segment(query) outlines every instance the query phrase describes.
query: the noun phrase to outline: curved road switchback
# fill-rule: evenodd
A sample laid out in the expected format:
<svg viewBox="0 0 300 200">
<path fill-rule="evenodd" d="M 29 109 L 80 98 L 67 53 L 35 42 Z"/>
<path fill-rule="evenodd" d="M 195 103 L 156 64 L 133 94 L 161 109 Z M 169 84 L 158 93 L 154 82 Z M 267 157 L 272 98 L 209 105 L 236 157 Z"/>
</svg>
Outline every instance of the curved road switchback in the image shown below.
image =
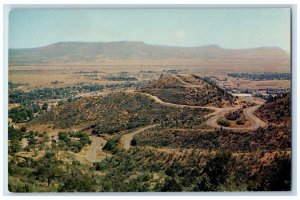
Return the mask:
<svg viewBox="0 0 300 200">
<path fill-rule="evenodd" d="M 238 127 L 234 128 L 230 127 L 223 127 L 225 129 L 238 131 L 242 131 L 255 130 L 259 128 L 260 127 L 266 127 L 267 125 L 264 121 L 258 118 L 254 113 L 261 105 L 256 105 L 243 109 L 243 111 L 244 115 L 249 119 L 254 122 L 254 125 L 247 127 Z M 238 107 L 230 107 L 226 108 L 214 109 L 216 111 L 213 113 L 211 113 L 205 116 L 205 118 L 210 117 L 206 122 L 206 124 L 212 127 L 219 128 L 221 127 L 221 126 L 217 124 L 217 120 L 221 117 L 227 112 L 234 111 L 240 108 Z M 176 75 L 170 75 L 175 78 L 187 86 L 194 87 L 198 85 L 191 84 L 185 81 Z"/>
<path fill-rule="evenodd" d="M 267 125 L 264 121 L 260 119 L 255 115 L 253 113 L 262 105 L 256 105 L 243 109 L 243 111 L 244 115 L 251 121 L 255 124 L 252 125 L 247 127 L 226 127 L 220 126 L 217 122 L 217 120 L 221 117 L 222 117 L 227 113 L 231 111 L 234 111 L 239 109 L 239 107 L 227 108 L 222 111 L 212 113 L 211 117 L 205 122 L 207 125 L 215 128 L 221 128 L 234 131 L 244 131 L 255 130 L 259 128 L 260 127 L 266 127 Z"/>
<path fill-rule="evenodd" d="M 146 96 L 152 99 L 156 102 L 162 105 L 175 107 L 180 108 L 186 108 L 184 107 L 193 108 L 198 108 L 214 110 L 215 111 L 204 116 L 203 117 L 208 120 L 205 123 L 209 126 L 215 128 L 222 128 L 220 127 L 222 126 L 218 125 L 217 120 L 221 117 L 223 117 L 226 113 L 240 109 L 240 106 L 221 108 L 214 107 L 210 106 L 197 106 L 180 104 L 176 104 L 168 102 L 165 102 L 158 97 L 147 93 L 136 91 L 130 90 L 129 93 L 138 93 Z M 235 131 L 242 131 L 255 130 L 259 128 L 260 127 L 266 127 L 267 125 L 266 123 L 253 114 L 261 105 L 256 105 L 243 109 L 243 111 L 246 117 L 250 120 L 254 122 L 254 125 L 247 127 L 222 127 L 225 129 Z"/>
<path fill-rule="evenodd" d="M 90 136 L 90 138 L 92 141 L 91 145 L 90 145 L 85 158 L 89 161 L 94 162 L 98 162 L 104 159 L 106 156 L 105 152 L 103 152 L 102 148 L 103 148 L 107 141 L 104 139 L 100 137 L 94 136 Z"/>
<path fill-rule="evenodd" d="M 206 124 L 211 127 L 216 128 L 221 128 L 221 127 L 222 126 L 218 125 L 217 120 L 221 117 L 223 117 L 226 113 L 240 109 L 240 106 L 221 108 L 214 107 L 210 106 L 198 106 L 179 104 L 172 103 L 163 101 L 158 97 L 147 93 L 131 90 L 126 92 L 137 93 L 142 94 L 152 99 L 156 102 L 163 105 L 168 106 L 170 106 L 180 108 L 186 108 L 184 107 L 193 108 L 198 108 L 214 110 L 215 111 L 204 116 L 205 119 L 207 119 Z M 230 130 L 235 131 L 242 131 L 255 130 L 259 128 L 260 127 L 266 127 L 267 125 L 264 121 L 258 118 L 257 116 L 253 114 L 261 105 L 256 105 L 243 109 L 243 111 L 244 115 L 251 121 L 255 124 L 254 125 L 246 127 L 224 127 L 222 128 Z M 198 85 L 196 85 L 186 82 L 179 77 L 173 74 L 174 75 L 170 75 L 175 78 L 188 87 L 194 87 Z"/>
<path fill-rule="evenodd" d="M 123 149 L 128 150 L 131 146 L 131 142 L 134 136 L 137 134 L 147 130 L 155 127 L 159 125 L 157 124 L 153 124 L 155 125 L 149 125 L 141 128 L 128 134 L 121 135 L 123 136 L 120 138 L 118 146 Z"/>
<path fill-rule="evenodd" d="M 184 107 L 193 108 L 198 108 L 214 110 L 215 111 L 204 116 L 205 119 L 207 119 L 205 123 L 209 126 L 215 128 L 221 128 L 221 126 L 217 124 L 217 120 L 222 117 L 228 112 L 233 111 L 240 109 L 240 106 L 221 108 L 214 107 L 210 106 L 198 106 L 178 104 L 163 101 L 158 97 L 151 94 L 133 90 L 128 90 L 124 92 L 132 93 L 136 93 L 144 95 L 158 103 L 162 105 L 175 107 L 180 108 L 186 108 Z M 243 109 L 243 112 L 248 119 L 254 122 L 254 125 L 246 127 L 238 127 L 234 128 L 230 127 L 222 127 L 225 129 L 236 131 L 244 131 L 255 130 L 261 127 L 266 127 L 267 125 L 266 123 L 253 114 L 261 105 L 256 105 Z M 121 136 L 118 146 L 123 149 L 128 150 L 131 146 L 131 141 L 135 135 L 142 132 L 155 127 L 160 124 L 155 124 L 153 125 L 146 126 L 127 134 Z M 188 87 L 193 87 L 197 86 L 186 82 L 175 75 L 171 75 Z M 91 159 L 95 158 L 95 153 L 90 153 L 88 157 Z M 95 145 L 98 143 L 96 141 Z"/>
</svg>

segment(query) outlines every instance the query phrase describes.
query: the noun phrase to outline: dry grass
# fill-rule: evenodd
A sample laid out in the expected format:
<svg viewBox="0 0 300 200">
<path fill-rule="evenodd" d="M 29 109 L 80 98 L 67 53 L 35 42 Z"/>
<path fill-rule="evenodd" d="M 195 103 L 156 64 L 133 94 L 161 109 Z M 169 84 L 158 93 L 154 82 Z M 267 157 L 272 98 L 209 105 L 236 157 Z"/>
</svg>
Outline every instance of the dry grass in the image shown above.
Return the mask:
<svg viewBox="0 0 300 200">
<path fill-rule="evenodd" d="M 107 85 L 119 83 L 124 83 L 124 81 L 117 81 L 97 80 L 91 79 L 87 77 L 82 76 L 73 74 L 14 74 L 9 76 L 9 80 L 15 83 L 28 83 L 31 85 L 29 86 L 22 86 L 18 88 L 24 90 L 28 90 L 45 87 L 53 88 L 57 88 L 69 86 L 72 86 L 80 83 L 91 84 Z M 64 83 L 55 84 L 51 84 L 52 80 L 53 81 L 63 82 Z"/>
<path fill-rule="evenodd" d="M 37 151 L 37 155 L 35 152 L 31 151 L 29 152 L 25 151 L 17 152 L 15 155 L 18 157 L 23 158 L 27 159 L 25 158 L 31 158 L 35 160 L 37 160 L 41 158 L 45 155 L 45 150 L 41 150 L 43 151 Z"/>
<path fill-rule="evenodd" d="M 218 80 L 222 82 L 226 88 L 232 87 L 230 88 L 249 89 L 264 89 L 268 88 L 273 89 L 286 88 L 290 88 L 291 86 L 291 81 L 289 80 L 264 80 L 258 81 L 242 79 L 237 79 L 223 75 L 217 76 L 219 75 L 215 76 Z"/>
<path fill-rule="evenodd" d="M 58 134 L 58 132 L 75 132 L 81 130 L 82 127 L 75 126 L 71 128 L 64 128 L 66 129 L 58 128 L 53 129 L 53 124 L 49 123 L 47 124 L 31 124 L 26 126 L 27 130 L 30 131 L 36 131 L 40 133 L 45 133 L 50 137 L 57 136 Z"/>
<path fill-rule="evenodd" d="M 223 80 L 228 72 L 241 72 L 247 73 L 256 72 L 287 72 L 291 71 L 288 67 L 284 68 L 280 67 L 264 67 L 258 66 L 244 67 L 225 65 L 218 65 L 214 63 L 210 65 L 198 63 L 192 63 L 179 61 L 170 63 L 151 63 L 150 61 L 143 64 L 137 63 L 113 63 L 104 65 L 94 64 L 83 64 L 65 65 L 67 64 L 60 65 L 28 66 L 9 66 L 9 80 L 18 83 L 28 82 L 32 85 L 29 87 L 23 87 L 24 90 L 40 87 L 60 87 L 68 85 L 73 85 L 80 82 L 88 83 L 107 84 L 112 84 L 117 81 L 95 80 L 74 73 L 82 71 L 89 72 L 98 71 L 98 75 L 115 74 L 122 72 L 127 72 L 130 74 L 137 74 L 141 71 L 149 71 L 160 72 L 164 70 L 173 69 L 181 70 L 190 73 L 197 73 L 201 76 L 206 76 L 213 75 L 218 77 Z M 241 88 L 262 88 L 267 87 L 272 88 L 285 87 L 290 87 L 290 81 L 283 80 L 267 81 L 239 81 Z M 51 84 L 51 81 L 62 81 L 65 83 L 55 85 Z M 236 87 L 236 81 L 229 83 Z M 121 80 L 116 82 L 121 84 Z"/>
</svg>

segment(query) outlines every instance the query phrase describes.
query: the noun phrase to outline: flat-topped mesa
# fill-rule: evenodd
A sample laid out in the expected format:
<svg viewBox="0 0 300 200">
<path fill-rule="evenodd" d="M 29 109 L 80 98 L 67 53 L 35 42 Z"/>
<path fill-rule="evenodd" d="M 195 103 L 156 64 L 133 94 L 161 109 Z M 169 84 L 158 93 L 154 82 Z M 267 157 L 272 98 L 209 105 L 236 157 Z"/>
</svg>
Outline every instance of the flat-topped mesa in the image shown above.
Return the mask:
<svg viewBox="0 0 300 200">
<path fill-rule="evenodd" d="M 279 71 L 285 71 L 289 70 L 290 62 L 290 55 L 280 48 L 274 47 L 267 47 L 248 49 L 225 49 L 215 45 L 196 47 L 180 47 L 174 46 L 152 45 L 141 42 L 120 41 L 118 42 L 61 42 L 37 48 L 19 49 L 9 49 L 9 65 L 59 65 L 94 64 L 103 65 L 108 64 L 123 65 L 165 65 L 174 66 L 178 65 L 188 67 L 197 66 L 205 66 L 213 69 L 226 68 L 223 70 L 227 71 L 236 67 L 241 70 L 243 69 L 247 70 L 250 66 L 252 71 L 260 71 L 262 67 L 267 67 L 274 70 L 278 68 Z"/>
</svg>

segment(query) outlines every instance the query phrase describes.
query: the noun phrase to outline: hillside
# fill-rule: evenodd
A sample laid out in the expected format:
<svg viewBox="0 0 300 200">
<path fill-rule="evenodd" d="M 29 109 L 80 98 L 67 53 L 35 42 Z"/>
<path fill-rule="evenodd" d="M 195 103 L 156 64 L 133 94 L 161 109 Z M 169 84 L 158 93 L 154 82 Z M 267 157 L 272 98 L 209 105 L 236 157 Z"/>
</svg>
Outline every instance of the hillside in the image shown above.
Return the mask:
<svg viewBox="0 0 300 200">
<path fill-rule="evenodd" d="M 289 150 L 291 146 L 291 130 L 287 127 L 282 126 L 278 128 L 274 126 L 270 126 L 264 129 L 262 128 L 256 131 L 244 132 L 235 132 L 228 130 L 221 130 L 211 131 L 195 129 L 194 130 L 186 129 L 160 128 L 157 130 L 149 130 L 140 134 L 135 137 L 138 145 L 143 146 L 152 146 L 156 148 L 160 148 L 164 147 L 173 148 L 207 150 L 211 151 L 221 149 L 229 149 L 233 152 L 253 152 L 259 149 L 265 151 Z"/>
<path fill-rule="evenodd" d="M 78 126 L 82 129 L 92 127 L 94 134 L 107 133 L 112 133 L 124 130 L 157 123 L 176 123 L 177 119 L 183 122 L 189 120 L 189 121 L 202 122 L 202 116 L 210 112 L 206 109 L 173 108 L 161 105 L 154 102 L 144 95 L 115 92 L 117 93 L 112 93 L 104 97 L 96 96 L 83 98 L 73 102 L 64 104 L 52 110 L 52 111 L 33 120 L 29 125 L 40 124 L 53 124 L 54 128 L 68 128 Z"/>
<path fill-rule="evenodd" d="M 151 82 L 140 90 L 143 92 L 148 93 L 157 96 L 164 101 L 172 103 L 185 105 L 206 106 L 213 106 L 222 107 L 226 105 L 233 105 L 235 101 L 235 98 L 218 87 L 207 82 L 199 78 L 192 75 L 176 75 L 172 76 L 164 76 L 155 81 Z"/>
<path fill-rule="evenodd" d="M 265 121 L 274 124 L 290 124 L 291 122 L 291 94 L 289 93 L 284 95 L 276 97 L 267 102 L 257 110 L 255 114 Z"/>
<path fill-rule="evenodd" d="M 285 71 L 289 70 L 290 62 L 290 57 L 286 52 L 279 48 L 267 47 L 248 49 L 224 49 L 216 45 L 197 47 L 179 47 L 171 46 L 151 45 L 140 42 L 93 42 L 89 43 L 85 42 L 61 42 L 38 48 L 24 49 L 9 49 L 9 65 L 48 65 L 71 64 L 135 64 L 139 65 L 143 64 L 172 65 L 185 65 L 224 66 L 253 67 L 264 66 L 279 68 Z"/>
<path fill-rule="evenodd" d="M 265 128 L 260 128 L 254 131 L 242 132 L 226 130 L 222 128 L 214 130 L 204 124 L 204 116 L 211 112 L 207 109 L 170 106 L 158 103 L 145 94 L 128 90 L 124 92 L 113 92 L 104 96 L 95 96 L 85 97 L 65 103 L 34 119 L 28 125 L 38 126 L 42 124 L 53 130 L 48 130 L 49 136 L 41 131 L 37 132 L 26 131 L 27 127 L 19 129 L 9 128 L 9 136 L 11 140 L 9 166 L 9 190 L 13 192 L 34 192 L 129 192 L 212 191 L 290 191 L 291 185 L 291 128 L 287 126 L 279 126 L 272 124 Z M 182 91 L 179 96 L 181 101 L 193 99 L 185 92 L 192 90 L 205 93 L 198 103 L 212 98 L 214 102 L 219 98 L 226 103 L 233 97 L 229 96 L 225 102 L 224 95 L 216 86 L 210 84 L 196 76 L 185 74 L 160 77 L 157 81 L 150 82 L 148 87 L 159 90 Z M 289 106 L 289 95 L 272 100 L 264 105 L 259 112 L 274 115 L 274 106 L 281 111 Z M 102 154 L 102 158 L 96 161 L 90 162 L 84 160 L 91 150 L 95 155 Z M 72 127 L 77 131 L 58 133 L 57 140 L 53 135 L 50 141 L 50 132 Z M 128 140 L 128 149 L 124 148 L 124 138 Z M 22 147 L 24 139 L 28 141 L 28 147 Z M 35 151 L 43 152 L 35 156 Z M 30 157 L 24 155 L 33 155 L 34 159 Z M 289 115 L 284 114 L 287 120 Z M 94 134 L 88 137 L 90 133 Z"/>
</svg>

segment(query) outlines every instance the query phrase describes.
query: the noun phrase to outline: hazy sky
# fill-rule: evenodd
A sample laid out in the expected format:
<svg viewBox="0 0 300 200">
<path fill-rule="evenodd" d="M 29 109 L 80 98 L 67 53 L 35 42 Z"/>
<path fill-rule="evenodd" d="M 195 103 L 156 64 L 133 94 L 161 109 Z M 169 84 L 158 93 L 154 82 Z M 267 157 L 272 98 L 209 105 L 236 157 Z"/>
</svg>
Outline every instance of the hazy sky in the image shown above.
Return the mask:
<svg viewBox="0 0 300 200">
<path fill-rule="evenodd" d="M 290 48 L 290 10 L 283 8 L 251 8 L 247 9 L 92 9 L 46 10 L 14 10 L 10 12 L 9 21 L 9 48 L 29 48 L 42 46 L 57 42 L 66 41 L 80 41 L 97 42 L 120 41 L 143 41 L 149 44 L 156 44 L 178 46 L 201 46 L 205 45 L 216 44 L 224 48 L 248 48 L 266 46 L 276 46 L 281 48 L 288 52 Z"/>
</svg>

